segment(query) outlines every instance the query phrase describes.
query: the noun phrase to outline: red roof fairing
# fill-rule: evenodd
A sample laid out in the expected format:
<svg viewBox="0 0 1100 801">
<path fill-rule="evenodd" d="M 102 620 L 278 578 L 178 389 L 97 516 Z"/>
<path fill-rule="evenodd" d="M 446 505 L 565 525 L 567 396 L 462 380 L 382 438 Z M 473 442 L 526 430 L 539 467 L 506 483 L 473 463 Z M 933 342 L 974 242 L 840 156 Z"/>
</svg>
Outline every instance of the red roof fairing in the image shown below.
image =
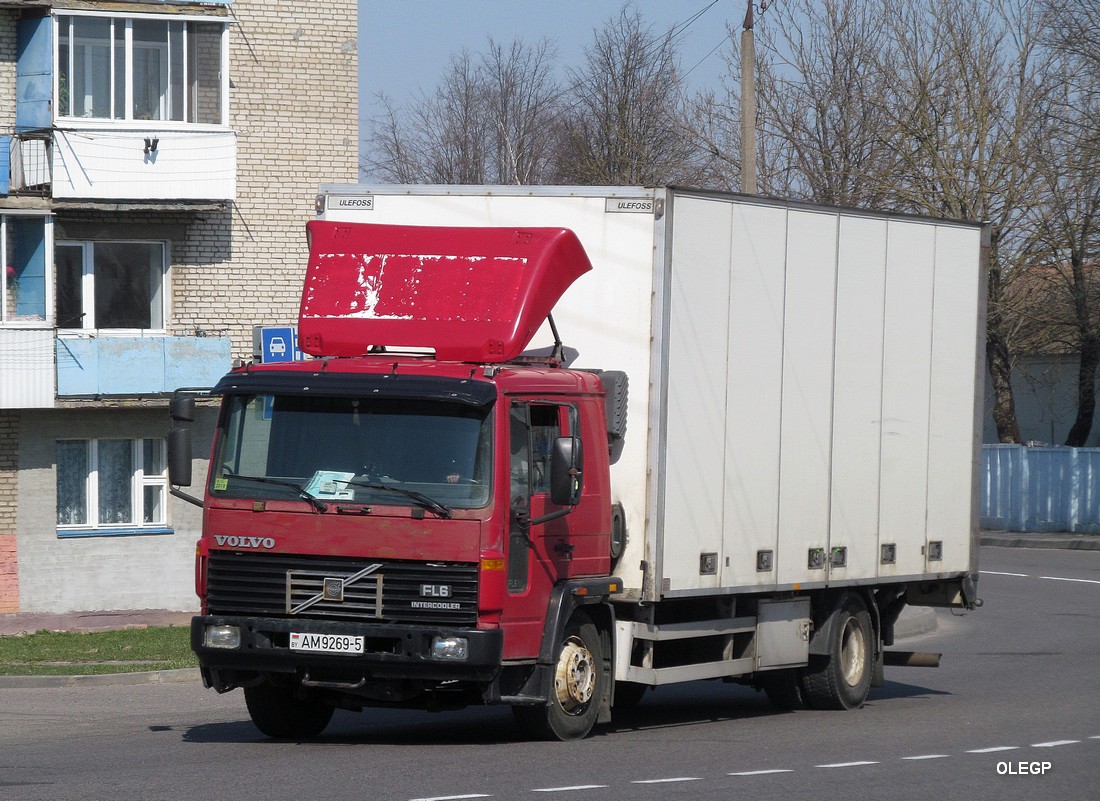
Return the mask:
<svg viewBox="0 0 1100 801">
<path fill-rule="evenodd" d="M 474 362 L 504 362 L 519 356 L 566 289 L 592 265 L 573 231 L 560 228 L 457 228 L 382 225 L 312 221 L 308 224 L 311 246 L 299 320 L 299 347 L 313 356 L 360 356 L 373 346 L 432 348 L 438 359 Z"/>
</svg>

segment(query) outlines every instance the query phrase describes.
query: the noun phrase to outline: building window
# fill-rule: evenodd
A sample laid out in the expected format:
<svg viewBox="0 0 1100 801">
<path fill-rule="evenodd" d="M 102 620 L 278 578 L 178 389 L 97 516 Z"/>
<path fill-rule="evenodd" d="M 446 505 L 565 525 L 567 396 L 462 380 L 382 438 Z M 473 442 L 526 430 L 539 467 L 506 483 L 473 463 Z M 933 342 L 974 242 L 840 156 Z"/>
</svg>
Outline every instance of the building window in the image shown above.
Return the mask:
<svg viewBox="0 0 1100 801">
<path fill-rule="evenodd" d="M 141 529 L 164 529 L 166 522 L 167 480 L 164 439 L 93 439 L 89 440 L 58 440 L 57 445 L 57 522 L 59 535 L 97 533 L 141 533 Z"/>
<path fill-rule="evenodd" d="M 46 254 L 52 230 L 51 220 L 45 216 L 0 214 L 0 300 L 0 322 L 7 324 L 30 324 L 40 326 L 47 320 L 47 294 L 49 289 Z"/>
<path fill-rule="evenodd" d="M 55 268 L 57 275 L 57 327 L 61 329 L 118 329 L 163 330 L 165 321 L 166 245 L 162 242 L 96 242 L 58 242 L 55 248 Z"/>
<path fill-rule="evenodd" d="M 124 120 L 155 120 L 218 125 L 226 124 L 223 109 L 226 25 L 221 22 L 164 20 L 74 15 L 58 16 L 58 108 L 60 117 Z"/>
</svg>

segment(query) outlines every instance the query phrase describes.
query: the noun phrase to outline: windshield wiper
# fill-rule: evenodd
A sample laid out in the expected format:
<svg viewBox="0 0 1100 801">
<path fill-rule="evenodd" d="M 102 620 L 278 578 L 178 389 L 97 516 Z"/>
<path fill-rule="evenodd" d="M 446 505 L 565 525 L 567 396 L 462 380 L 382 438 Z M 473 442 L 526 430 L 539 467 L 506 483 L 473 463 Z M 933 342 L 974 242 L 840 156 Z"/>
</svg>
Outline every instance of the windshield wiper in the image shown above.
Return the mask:
<svg viewBox="0 0 1100 801">
<path fill-rule="evenodd" d="M 253 476 L 236 474 L 232 474 L 228 477 L 235 479 L 240 479 L 272 484 L 290 488 L 298 492 L 301 499 L 306 501 L 317 511 L 322 513 L 327 511 L 328 506 L 310 493 L 301 485 L 290 481 L 260 476 Z"/>
<path fill-rule="evenodd" d="M 453 515 L 452 510 L 445 505 L 420 492 L 392 485 L 370 482 L 361 482 L 350 480 L 338 480 L 337 483 L 345 484 L 351 486 L 388 491 L 401 494 L 417 502 L 418 505 L 434 513 L 441 518 L 450 519 Z"/>
</svg>

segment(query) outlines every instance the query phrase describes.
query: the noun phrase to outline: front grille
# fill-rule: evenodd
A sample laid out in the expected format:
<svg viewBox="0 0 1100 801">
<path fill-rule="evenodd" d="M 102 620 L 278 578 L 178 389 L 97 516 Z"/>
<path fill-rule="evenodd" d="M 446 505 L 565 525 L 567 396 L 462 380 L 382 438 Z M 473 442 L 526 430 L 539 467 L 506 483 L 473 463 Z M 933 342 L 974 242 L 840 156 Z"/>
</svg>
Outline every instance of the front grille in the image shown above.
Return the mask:
<svg viewBox="0 0 1100 801">
<path fill-rule="evenodd" d="M 441 625 L 476 625 L 477 613 L 477 564 L 441 564 L 298 555 L 214 551 L 210 554 L 207 566 L 207 602 L 210 614 L 323 619 L 363 622 L 415 623 Z"/>
</svg>

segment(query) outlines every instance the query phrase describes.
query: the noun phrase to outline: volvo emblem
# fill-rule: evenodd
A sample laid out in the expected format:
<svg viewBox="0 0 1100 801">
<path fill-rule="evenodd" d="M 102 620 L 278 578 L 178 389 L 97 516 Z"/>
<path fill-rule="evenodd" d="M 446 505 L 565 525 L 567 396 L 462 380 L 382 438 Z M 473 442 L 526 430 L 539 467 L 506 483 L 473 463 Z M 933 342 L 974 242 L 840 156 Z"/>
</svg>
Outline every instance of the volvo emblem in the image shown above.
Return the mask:
<svg viewBox="0 0 1100 801">
<path fill-rule="evenodd" d="M 380 562 L 368 566 L 354 574 L 346 577 L 336 577 L 320 575 L 321 581 L 321 591 L 299 602 L 295 599 L 295 576 L 319 575 L 310 571 L 286 571 L 286 610 L 288 614 L 295 615 L 319 603 L 325 602 L 342 603 L 344 600 L 345 588 L 373 574 L 378 590 L 376 601 L 376 617 L 380 616 L 381 602 L 381 587 L 382 573 L 375 573 L 383 567 Z"/>
</svg>

